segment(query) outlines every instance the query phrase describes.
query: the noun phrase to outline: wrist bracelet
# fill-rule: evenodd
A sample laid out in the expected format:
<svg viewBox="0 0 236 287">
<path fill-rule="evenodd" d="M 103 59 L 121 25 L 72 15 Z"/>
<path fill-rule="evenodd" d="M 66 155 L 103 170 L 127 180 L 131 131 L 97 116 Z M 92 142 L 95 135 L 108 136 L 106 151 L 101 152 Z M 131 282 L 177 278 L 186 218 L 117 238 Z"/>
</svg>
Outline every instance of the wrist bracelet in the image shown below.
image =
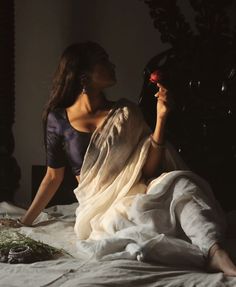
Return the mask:
<svg viewBox="0 0 236 287">
<path fill-rule="evenodd" d="M 30 227 L 31 227 L 31 225 L 27 225 L 23 223 L 20 219 L 19 217 L 16 222 L 20 224 L 21 226 Z"/>
<path fill-rule="evenodd" d="M 165 148 L 165 144 L 163 143 L 164 144 L 160 144 L 153 139 L 153 135 L 151 133 L 150 137 L 152 146 L 155 148 L 159 148 L 164 149 Z"/>
</svg>

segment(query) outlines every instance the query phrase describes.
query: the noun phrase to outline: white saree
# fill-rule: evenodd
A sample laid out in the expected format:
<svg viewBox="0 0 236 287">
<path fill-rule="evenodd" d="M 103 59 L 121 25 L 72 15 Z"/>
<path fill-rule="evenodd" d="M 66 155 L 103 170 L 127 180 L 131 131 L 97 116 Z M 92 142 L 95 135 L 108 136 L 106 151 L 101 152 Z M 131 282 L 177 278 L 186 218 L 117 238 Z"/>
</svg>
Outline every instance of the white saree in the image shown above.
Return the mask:
<svg viewBox="0 0 236 287">
<path fill-rule="evenodd" d="M 106 118 L 100 127 L 96 129 L 92 136 L 84 158 L 84 162 L 81 170 L 79 185 L 73 190 L 80 205 L 76 208 L 76 219 L 74 230 L 78 238 L 76 245 L 78 253 L 81 258 L 92 258 L 101 260 L 121 258 L 134 259 L 146 261 L 157 261 L 162 263 L 184 265 L 203 266 L 210 246 L 218 240 L 222 240 L 226 226 L 225 215 L 219 204 L 215 198 L 208 183 L 196 174 L 190 171 L 172 145 L 168 141 L 164 154 L 162 167 L 164 172 L 157 177 L 145 182 L 142 177 L 142 168 L 145 162 L 151 141 L 149 136 L 152 132 L 144 120 L 140 107 L 127 99 L 121 98 L 109 112 Z"/>
</svg>

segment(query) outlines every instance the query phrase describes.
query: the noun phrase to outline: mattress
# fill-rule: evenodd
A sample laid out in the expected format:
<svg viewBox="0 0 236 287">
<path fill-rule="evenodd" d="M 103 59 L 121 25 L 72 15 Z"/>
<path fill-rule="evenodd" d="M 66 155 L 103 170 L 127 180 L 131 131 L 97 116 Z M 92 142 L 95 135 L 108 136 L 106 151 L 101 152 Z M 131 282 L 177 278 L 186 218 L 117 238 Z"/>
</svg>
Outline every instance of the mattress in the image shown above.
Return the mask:
<svg viewBox="0 0 236 287">
<path fill-rule="evenodd" d="M 52 246 L 65 249 L 71 256 L 66 254 L 56 259 L 41 261 L 25 264 L 21 263 L 17 264 L 0 263 L 0 286 L 8 287 L 23 286 L 27 287 L 58 286 L 62 287 L 81 286 L 143 286 L 147 287 L 162 286 L 206 286 L 210 287 L 227 286 L 236 286 L 236 277 L 224 276 L 223 272 L 213 273 L 208 273 L 204 270 L 189 267 L 167 266 L 153 262 L 145 262 L 134 260 L 123 259 L 109 260 L 96 260 L 89 258 L 83 260 L 78 257 L 76 250 L 76 236 L 73 229 L 75 221 L 75 211 L 78 205 L 78 201 L 72 204 L 52 206 L 43 210 L 34 222 L 35 227 L 23 227 L 14 229 L 36 240 L 39 240 Z M 232 233 L 225 239 L 224 246 L 236 264 L 236 239 L 235 235 L 236 225 L 236 212 L 232 212 L 227 216 Z M 0 217 L 7 216 L 12 218 L 16 218 L 24 214 L 26 210 L 4 201 L 0 203 Z"/>
</svg>

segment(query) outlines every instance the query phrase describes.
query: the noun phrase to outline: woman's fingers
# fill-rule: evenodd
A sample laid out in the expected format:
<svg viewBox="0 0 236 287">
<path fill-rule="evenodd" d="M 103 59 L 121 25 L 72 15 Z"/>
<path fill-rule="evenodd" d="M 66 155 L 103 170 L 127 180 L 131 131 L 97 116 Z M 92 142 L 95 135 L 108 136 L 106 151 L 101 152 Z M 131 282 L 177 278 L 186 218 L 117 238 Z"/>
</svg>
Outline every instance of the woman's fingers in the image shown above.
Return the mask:
<svg viewBox="0 0 236 287">
<path fill-rule="evenodd" d="M 12 219 L 7 219 L 1 218 L 0 221 L 0 226 L 13 227 L 20 227 L 18 223 L 17 224 L 16 220 Z"/>
<path fill-rule="evenodd" d="M 167 101 L 167 100 L 169 96 L 167 89 L 166 91 L 161 91 L 157 92 L 154 96 L 158 98 L 159 99 L 164 100 L 162 101 Z"/>
<path fill-rule="evenodd" d="M 157 100 L 160 101 L 161 101 L 166 105 L 171 108 L 175 107 L 174 106 L 174 101 L 171 95 L 167 90 L 166 92 L 162 93 L 164 92 L 159 92 L 155 94 L 155 97 L 157 97 Z"/>
<path fill-rule="evenodd" d="M 157 85 L 158 88 L 159 86 L 159 91 L 163 91 L 164 92 L 168 90 L 161 84 L 159 83 L 155 84 Z"/>
</svg>

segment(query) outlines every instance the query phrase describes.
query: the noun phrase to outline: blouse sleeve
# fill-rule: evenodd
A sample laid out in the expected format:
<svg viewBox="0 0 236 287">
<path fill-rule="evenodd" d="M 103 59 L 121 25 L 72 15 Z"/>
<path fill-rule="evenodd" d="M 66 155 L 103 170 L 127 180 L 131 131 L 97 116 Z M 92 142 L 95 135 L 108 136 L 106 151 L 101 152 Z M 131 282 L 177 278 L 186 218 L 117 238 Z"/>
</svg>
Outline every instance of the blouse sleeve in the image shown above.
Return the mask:
<svg viewBox="0 0 236 287">
<path fill-rule="evenodd" d="M 47 143 L 46 152 L 46 160 L 47 166 L 54 168 L 58 168 L 63 167 L 66 165 L 66 161 L 65 152 L 63 144 L 63 137 L 60 131 L 61 131 L 60 122 L 58 119 L 58 117 L 54 111 L 50 111 L 47 118 L 46 133 L 46 145 Z"/>
</svg>

